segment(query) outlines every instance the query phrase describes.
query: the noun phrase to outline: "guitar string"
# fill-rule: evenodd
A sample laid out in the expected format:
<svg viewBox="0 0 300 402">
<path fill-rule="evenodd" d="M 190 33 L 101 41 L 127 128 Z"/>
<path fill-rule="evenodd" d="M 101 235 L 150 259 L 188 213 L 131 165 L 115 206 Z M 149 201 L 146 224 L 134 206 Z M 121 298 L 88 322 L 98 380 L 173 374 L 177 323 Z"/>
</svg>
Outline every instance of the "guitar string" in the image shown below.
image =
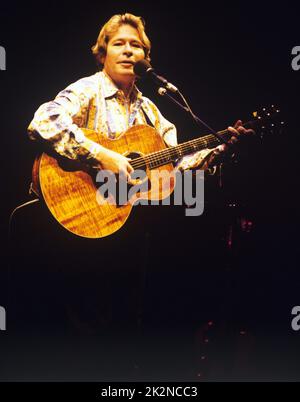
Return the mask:
<svg viewBox="0 0 300 402">
<path fill-rule="evenodd" d="M 135 168 L 145 166 L 145 164 L 156 164 L 162 162 L 163 164 L 167 163 L 166 158 L 169 158 L 171 163 L 173 160 L 173 158 L 178 158 L 194 151 L 195 153 L 195 147 L 201 147 L 202 145 L 205 147 L 218 144 L 219 142 L 214 136 L 210 135 L 209 136 L 203 137 L 196 139 L 192 140 L 174 147 L 175 148 L 170 148 L 155 152 L 145 156 L 134 159 L 130 164 Z M 219 134 L 223 134 L 229 130 L 223 130 L 225 131 L 219 132 Z"/>
<path fill-rule="evenodd" d="M 195 139 L 194 139 L 179 145 L 151 153 L 142 157 L 135 158 L 130 162 L 133 168 L 136 169 L 140 167 L 144 167 L 149 164 L 150 169 L 152 164 L 154 168 L 168 163 L 166 158 L 170 158 L 169 163 L 173 162 L 173 158 L 177 159 L 178 158 L 186 155 L 195 151 L 195 147 L 199 147 L 203 146 L 207 147 L 211 146 L 215 146 L 220 143 L 218 139 L 211 134 Z M 244 127 L 258 123 L 262 123 L 264 119 L 255 120 L 249 121 L 243 124 Z M 219 135 L 222 135 L 230 133 L 227 129 L 218 132 Z"/>
<path fill-rule="evenodd" d="M 177 145 L 173 148 L 168 148 L 163 150 L 157 151 L 145 156 L 134 159 L 131 164 L 135 169 L 147 165 L 153 165 L 156 167 L 167 164 L 165 157 L 171 157 L 170 163 L 173 162 L 173 157 L 177 158 L 193 152 L 192 148 L 196 145 L 198 147 L 211 145 L 215 146 L 220 143 L 217 138 L 210 134 L 196 139 L 191 140 L 185 143 Z M 243 124 L 245 128 L 249 126 L 257 124 L 262 123 L 264 119 L 259 119 L 255 120 L 249 121 Z M 219 135 L 232 134 L 226 129 L 218 132 Z M 184 155 L 178 155 L 177 148 L 184 152 Z M 159 165 L 156 164 L 159 163 Z"/>
<path fill-rule="evenodd" d="M 183 155 L 176 155 L 177 149 L 183 150 L 184 152 L 187 151 L 185 154 L 191 153 L 195 150 L 189 148 L 196 146 L 207 146 L 211 145 L 216 146 L 220 142 L 212 135 L 207 135 L 205 136 L 191 140 L 185 143 L 177 145 L 173 148 L 168 148 L 163 150 L 157 151 L 143 157 L 137 158 L 133 161 L 141 161 L 141 163 L 137 164 L 132 161 L 132 166 L 136 168 L 144 166 L 148 163 L 150 164 L 154 164 L 158 162 L 164 162 L 164 158 L 170 155 L 170 152 L 175 152 L 175 157 L 179 157 Z M 217 134 L 221 135 L 229 133 L 229 132 L 227 129 L 220 131 Z M 243 125 L 245 126 L 253 122 L 248 122 Z"/>
<path fill-rule="evenodd" d="M 131 164 L 134 168 L 145 166 L 145 164 L 154 165 L 161 164 L 167 164 L 167 162 L 171 162 L 179 158 L 188 154 L 196 151 L 195 147 L 196 148 L 200 148 L 203 144 L 203 148 L 218 144 L 220 142 L 214 140 L 198 141 L 193 141 L 186 144 L 182 144 L 174 149 L 170 148 L 165 150 L 159 151 L 152 154 L 147 155 L 144 157 L 137 158 L 132 161 Z"/>
<path fill-rule="evenodd" d="M 180 144 L 177 146 L 154 152 L 150 154 L 140 158 L 136 158 L 134 161 L 140 160 L 138 159 L 144 160 L 148 159 L 149 163 L 154 162 L 157 160 L 162 159 L 166 156 L 169 156 L 171 152 L 172 153 L 178 154 L 177 148 L 181 151 L 189 150 L 192 152 L 192 147 L 193 149 L 195 145 L 199 146 L 208 144 L 212 141 L 209 139 L 204 140 L 201 138 L 202 139 L 198 139 L 192 140 L 186 143 Z M 179 155 L 175 155 L 180 157 L 180 152 Z"/>
</svg>

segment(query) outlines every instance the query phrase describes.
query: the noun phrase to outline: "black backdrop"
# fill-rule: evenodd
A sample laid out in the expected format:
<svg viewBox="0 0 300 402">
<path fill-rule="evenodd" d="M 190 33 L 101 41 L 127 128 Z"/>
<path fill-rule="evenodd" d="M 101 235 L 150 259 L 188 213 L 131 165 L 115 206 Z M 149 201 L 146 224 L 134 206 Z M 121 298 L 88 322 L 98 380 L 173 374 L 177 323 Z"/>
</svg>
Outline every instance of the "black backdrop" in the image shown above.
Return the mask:
<svg viewBox="0 0 300 402">
<path fill-rule="evenodd" d="M 297 18 L 300 9 L 294 5 L 271 2 L 243 2 L 227 3 L 185 1 L 178 4 L 166 2 L 87 2 L 80 4 L 56 1 L 31 3 L 11 1 L 0 5 L 0 43 L 6 50 L 6 71 L 0 71 L 1 101 L 1 135 L 2 187 L 1 228 L 4 261 L 7 256 L 7 230 L 9 214 L 19 204 L 29 199 L 28 194 L 34 150 L 26 134 L 26 129 L 35 111 L 40 104 L 53 98 L 59 90 L 78 79 L 96 72 L 96 67 L 90 49 L 96 39 L 100 27 L 111 15 L 128 11 L 144 17 L 148 33 L 152 42 L 152 64 L 187 96 L 196 114 L 217 129 L 225 128 L 239 118 L 247 120 L 251 112 L 267 105 L 274 104 L 280 107 L 286 130 L 265 137 L 253 154 L 244 156 L 243 160 L 224 177 L 226 195 L 244 206 L 242 215 L 253 222 L 253 229 L 248 236 L 239 231 L 236 238 L 235 262 L 227 295 L 235 306 L 235 316 L 240 318 L 246 315 L 246 327 L 259 327 L 262 334 L 267 329 L 264 346 L 273 340 L 275 346 L 265 353 L 264 357 L 275 370 L 274 376 L 287 379 L 298 378 L 297 356 L 300 339 L 300 334 L 291 330 L 291 309 L 300 302 L 297 291 L 300 277 L 298 270 L 298 204 L 297 200 L 298 178 L 298 99 L 300 71 L 293 71 L 291 65 L 293 46 L 300 45 Z M 189 227 L 193 231 L 192 242 L 183 241 L 183 247 L 190 252 L 187 261 L 196 265 L 201 258 L 201 248 L 196 240 L 197 233 L 210 225 L 210 229 L 218 227 L 218 215 L 225 218 L 220 225 L 230 222 L 232 212 L 220 204 L 217 215 L 208 208 L 203 217 L 185 218 L 182 210 L 163 207 L 148 212 L 153 227 L 159 227 L 159 236 L 173 252 L 174 230 L 177 237 Z M 179 141 L 187 140 L 207 131 L 196 126 L 172 104 L 158 96 L 151 84 L 142 82 L 140 86 L 145 95 L 153 99 L 165 116 L 177 125 Z M 155 273 L 164 286 L 172 280 L 178 292 L 200 292 L 201 288 L 186 282 L 184 290 L 180 289 L 181 275 L 172 277 L 170 268 L 163 273 Z M 0 305 L 5 305 L 7 265 L 3 263 L 1 269 Z M 271 358 L 279 349 L 284 363 L 281 368 L 278 361 Z M 209 201 L 221 196 L 213 191 L 207 195 Z M 195 315 L 196 307 L 190 307 L 191 315 Z M 201 284 L 201 266 L 197 278 Z M 272 377 L 272 368 L 265 376 Z M 220 266 L 219 275 L 225 275 Z M 160 269 L 165 265 L 157 263 Z"/>
</svg>

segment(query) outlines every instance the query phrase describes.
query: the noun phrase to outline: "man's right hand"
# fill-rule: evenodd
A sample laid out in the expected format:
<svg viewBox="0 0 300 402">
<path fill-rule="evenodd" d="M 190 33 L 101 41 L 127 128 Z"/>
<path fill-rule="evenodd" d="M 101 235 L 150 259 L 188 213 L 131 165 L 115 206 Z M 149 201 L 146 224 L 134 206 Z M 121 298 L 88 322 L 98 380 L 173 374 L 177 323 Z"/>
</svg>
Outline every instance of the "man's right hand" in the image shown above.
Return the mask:
<svg viewBox="0 0 300 402">
<path fill-rule="evenodd" d="M 108 149 L 104 147 L 101 147 L 101 150 L 97 153 L 96 158 L 100 165 L 101 169 L 108 170 L 115 174 L 119 174 L 121 178 L 125 179 L 129 184 L 131 181 L 131 177 L 130 175 L 134 170 L 130 164 L 129 159 L 122 155 L 118 153 Z"/>
</svg>

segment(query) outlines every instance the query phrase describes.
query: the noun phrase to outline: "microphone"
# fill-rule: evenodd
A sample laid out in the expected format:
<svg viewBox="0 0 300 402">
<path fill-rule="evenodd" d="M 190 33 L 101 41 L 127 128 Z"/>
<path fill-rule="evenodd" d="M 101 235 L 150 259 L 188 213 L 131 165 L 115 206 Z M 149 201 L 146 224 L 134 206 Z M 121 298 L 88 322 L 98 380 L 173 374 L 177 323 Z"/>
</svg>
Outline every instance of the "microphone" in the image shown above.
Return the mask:
<svg viewBox="0 0 300 402">
<path fill-rule="evenodd" d="M 172 92 L 176 93 L 179 90 L 174 85 L 170 83 L 163 77 L 155 73 L 154 69 L 151 65 L 147 60 L 144 59 L 139 61 L 134 65 L 134 73 L 141 78 L 151 77 L 151 79 L 155 81 L 158 85 L 161 85 Z"/>
</svg>

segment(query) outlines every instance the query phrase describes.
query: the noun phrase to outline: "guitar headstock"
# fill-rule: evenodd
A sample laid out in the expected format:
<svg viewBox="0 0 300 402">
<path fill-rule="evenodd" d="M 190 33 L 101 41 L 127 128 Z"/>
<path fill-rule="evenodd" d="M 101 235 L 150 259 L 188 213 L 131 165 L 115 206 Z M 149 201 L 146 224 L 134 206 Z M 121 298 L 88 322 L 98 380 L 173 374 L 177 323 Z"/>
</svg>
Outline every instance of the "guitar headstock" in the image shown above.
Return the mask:
<svg viewBox="0 0 300 402">
<path fill-rule="evenodd" d="M 255 120 L 249 122 L 249 126 L 255 130 L 258 135 L 262 138 L 269 135 L 278 134 L 282 134 L 285 124 L 280 113 L 280 109 L 271 104 L 271 107 L 264 107 L 261 109 L 252 113 Z"/>
</svg>

